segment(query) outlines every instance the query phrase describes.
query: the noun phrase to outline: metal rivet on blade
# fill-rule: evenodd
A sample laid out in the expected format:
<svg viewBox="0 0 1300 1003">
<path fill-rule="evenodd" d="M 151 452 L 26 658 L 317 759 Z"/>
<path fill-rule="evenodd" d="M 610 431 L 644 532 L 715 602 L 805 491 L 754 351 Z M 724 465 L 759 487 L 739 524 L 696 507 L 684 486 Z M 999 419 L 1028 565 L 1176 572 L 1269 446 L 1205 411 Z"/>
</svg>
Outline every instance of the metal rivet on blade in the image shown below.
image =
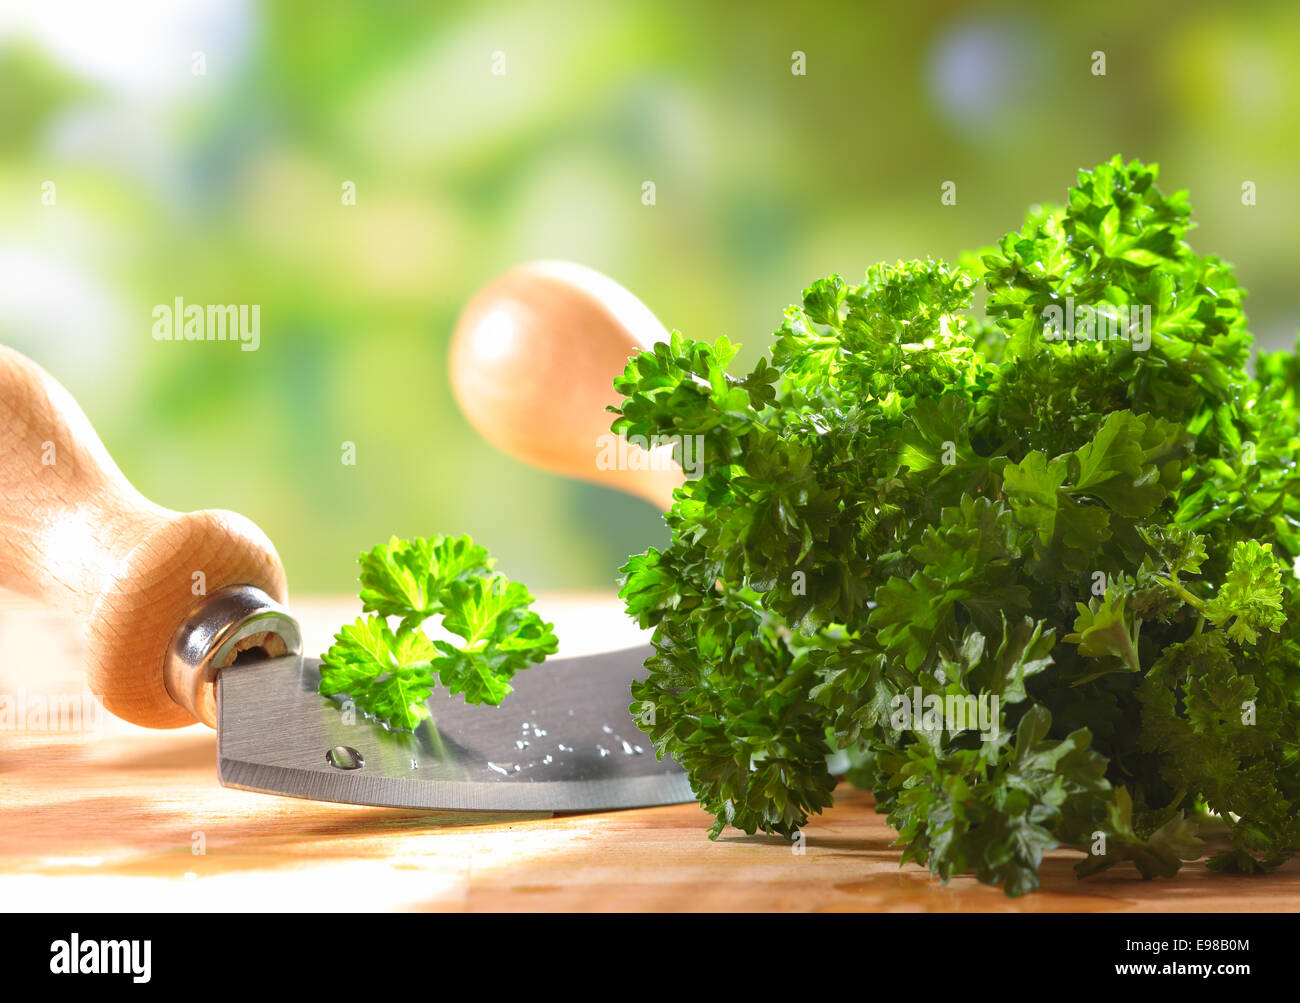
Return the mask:
<svg viewBox="0 0 1300 1003">
<path fill-rule="evenodd" d="M 355 770 L 364 767 L 364 758 L 355 748 L 344 746 L 338 746 L 328 750 L 326 756 L 327 762 L 339 770 Z"/>
</svg>

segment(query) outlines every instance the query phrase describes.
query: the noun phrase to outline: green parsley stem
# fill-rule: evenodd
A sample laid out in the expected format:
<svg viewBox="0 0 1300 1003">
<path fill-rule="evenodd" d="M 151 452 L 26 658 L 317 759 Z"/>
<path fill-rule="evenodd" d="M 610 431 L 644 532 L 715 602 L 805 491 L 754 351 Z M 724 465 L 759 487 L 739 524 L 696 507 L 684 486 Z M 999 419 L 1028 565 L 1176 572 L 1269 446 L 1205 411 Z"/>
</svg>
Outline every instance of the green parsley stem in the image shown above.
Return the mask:
<svg viewBox="0 0 1300 1003">
<path fill-rule="evenodd" d="M 1157 575 L 1155 577 L 1157 581 L 1164 585 L 1199 611 L 1204 610 L 1205 602 L 1188 591 L 1175 581 L 1165 577 Z"/>
</svg>

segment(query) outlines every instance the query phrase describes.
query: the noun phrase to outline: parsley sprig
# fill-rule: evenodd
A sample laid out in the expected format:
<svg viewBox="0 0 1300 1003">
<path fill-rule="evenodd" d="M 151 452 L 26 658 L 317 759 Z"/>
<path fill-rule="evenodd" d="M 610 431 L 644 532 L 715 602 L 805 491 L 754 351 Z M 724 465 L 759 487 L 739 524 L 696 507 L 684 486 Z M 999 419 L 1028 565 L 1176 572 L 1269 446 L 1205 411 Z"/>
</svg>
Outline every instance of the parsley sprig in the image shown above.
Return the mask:
<svg viewBox="0 0 1300 1003">
<path fill-rule="evenodd" d="M 737 347 L 680 335 L 633 358 L 614 386 L 624 396 L 612 428 L 625 434 L 702 436 L 703 475 L 680 488 L 667 518 L 672 542 L 629 560 L 621 595 L 631 616 L 654 632 L 648 678 L 633 685 L 634 707 L 661 753 L 681 762 L 715 826 L 790 835 L 832 802 L 831 753 L 848 757 L 851 781 L 871 788 L 910 859 L 945 879 L 967 871 L 1015 896 L 1036 888 L 1042 853 L 1061 846 L 1082 850 L 1081 877 L 1129 861 L 1144 877 L 1169 876 L 1203 851 L 1197 831 L 1208 819 L 1227 827 L 1231 848 L 1210 858 L 1211 868 L 1267 871 L 1300 849 L 1300 586 L 1290 566 L 1300 554 L 1300 361 L 1292 353 L 1260 354 L 1250 375 L 1251 340 L 1232 266 L 1190 248 L 1187 194 L 1162 194 L 1155 166 L 1116 158 L 1080 175 L 1064 206 L 1032 208 L 1022 228 L 955 264 L 918 260 L 873 266 L 859 285 L 834 276 L 814 282 L 785 314 L 770 355 L 742 377 L 727 372 Z M 892 716 L 900 696 L 997 700 L 996 730 L 898 727 Z M 1149 345 L 1130 330 L 1102 341 L 1086 326 L 1059 338 L 1044 319 L 1069 304 L 1150 320 Z"/>
<path fill-rule="evenodd" d="M 556 652 L 558 643 L 551 626 L 529 609 L 534 598 L 525 587 L 492 570 L 495 564 L 485 549 L 466 537 L 436 537 L 405 540 L 394 538 L 359 557 L 362 609 L 369 614 L 342 628 L 328 652 L 322 656 L 320 693 L 332 697 L 350 696 L 358 708 L 391 727 L 412 730 L 431 715 L 425 702 L 439 683 L 469 703 L 499 705 L 511 689 L 510 678 Z M 431 617 L 439 617 L 443 631 L 464 641 L 459 645 L 445 639 L 430 640 L 423 627 Z"/>
</svg>

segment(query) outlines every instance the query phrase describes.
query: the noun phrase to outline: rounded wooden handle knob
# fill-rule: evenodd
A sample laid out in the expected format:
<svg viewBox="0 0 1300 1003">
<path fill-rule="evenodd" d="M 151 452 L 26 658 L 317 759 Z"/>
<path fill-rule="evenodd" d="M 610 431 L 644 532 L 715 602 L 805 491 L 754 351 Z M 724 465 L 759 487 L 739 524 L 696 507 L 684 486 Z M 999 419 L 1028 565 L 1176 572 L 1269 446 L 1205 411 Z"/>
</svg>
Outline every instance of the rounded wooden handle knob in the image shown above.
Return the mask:
<svg viewBox="0 0 1300 1003">
<path fill-rule="evenodd" d="M 0 586 L 40 598 L 81 617 L 88 624 L 88 683 L 110 712 L 128 721 L 159 729 L 193 724 L 196 718 L 171 698 L 164 682 L 164 666 L 174 635 L 209 594 L 229 585 L 251 585 L 281 603 L 287 599 L 285 573 L 275 550 L 263 532 L 245 518 L 229 511 L 173 512 L 151 503 L 135 490 L 118 469 L 72 396 L 39 366 L 13 350 L 0 346 Z"/>
<path fill-rule="evenodd" d="M 459 318 L 450 350 L 450 377 L 453 391 L 467 419 L 484 437 L 510 455 L 545 470 L 603 484 L 640 496 L 666 510 L 672 504 L 672 491 L 684 481 L 682 471 L 661 452 L 651 457 L 632 456 L 641 450 L 614 440 L 609 429 L 614 416 L 605 408 L 621 399 L 611 386 L 631 356 L 669 337 L 650 310 L 618 283 L 584 266 L 555 260 L 523 264 L 499 276 L 474 296 Z"/>
</svg>

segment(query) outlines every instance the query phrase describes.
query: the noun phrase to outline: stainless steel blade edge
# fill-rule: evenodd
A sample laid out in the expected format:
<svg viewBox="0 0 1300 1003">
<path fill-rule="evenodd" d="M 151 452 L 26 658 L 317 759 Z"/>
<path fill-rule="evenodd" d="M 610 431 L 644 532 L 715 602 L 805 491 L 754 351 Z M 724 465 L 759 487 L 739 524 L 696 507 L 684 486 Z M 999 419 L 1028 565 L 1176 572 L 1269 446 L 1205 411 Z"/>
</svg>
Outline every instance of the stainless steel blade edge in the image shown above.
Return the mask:
<svg viewBox="0 0 1300 1003">
<path fill-rule="evenodd" d="M 643 662 L 653 650 L 645 646 L 597 655 L 552 659 L 515 676 L 514 688 L 501 707 L 471 706 L 441 691 L 428 700 L 436 725 L 427 722 L 414 733 L 391 731 L 318 695 L 319 660 L 290 657 L 224 669 L 218 680 L 218 767 L 221 783 L 235 788 L 327 801 L 431 810 L 542 811 L 598 810 L 680 803 L 695 800 L 684 774 L 674 762 L 656 760 L 652 743 L 631 718 L 629 683 L 644 675 Z M 362 763 L 357 769 L 341 769 L 328 758 L 333 749 L 353 749 Z"/>
</svg>

